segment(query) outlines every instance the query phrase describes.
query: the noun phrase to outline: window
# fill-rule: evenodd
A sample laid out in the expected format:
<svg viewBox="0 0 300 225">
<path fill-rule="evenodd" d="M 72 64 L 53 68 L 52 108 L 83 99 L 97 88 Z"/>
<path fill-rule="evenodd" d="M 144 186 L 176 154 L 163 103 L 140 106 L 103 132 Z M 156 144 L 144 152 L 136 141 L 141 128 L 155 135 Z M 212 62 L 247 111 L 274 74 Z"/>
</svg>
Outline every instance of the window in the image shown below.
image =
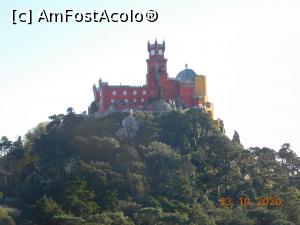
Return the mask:
<svg viewBox="0 0 300 225">
<path fill-rule="evenodd" d="M 112 95 L 116 95 L 116 91 L 114 91 L 116 90 L 112 91 Z"/>
<path fill-rule="evenodd" d="M 160 49 L 159 48 L 158 54 L 161 55 L 163 54 L 163 51 Z"/>
<path fill-rule="evenodd" d="M 135 104 L 137 101 L 135 98 L 134 100 Z"/>
<path fill-rule="evenodd" d="M 150 67 L 150 73 L 153 73 L 155 70 L 155 68 L 152 64 Z"/>
<path fill-rule="evenodd" d="M 114 103 L 114 99 L 111 99 L 111 103 Z"/>
<path fill-rule="evenodd" d="M 141 98 L 141 102 L 144 102 L 144 98 Z"/>
<path fill-rule="evenodd" d="M 129 102 L 128 101 L 128 99 L 125 99 L 125 103 Z"/>
<path fill-rule="evenodd" d="M 143 90 L 143 95 L 146 95 L 146 90 Z"/>
<path fill-rule="evenodd" d="M 137 95 L 137 91 L 135 90 L 133 90 L 133 95 Z"/>
<path fill-rule="evenodd" d="M 123 95 L 127 95 L 127 91 L 125 89 L 123 92 Z"/>
</svg>

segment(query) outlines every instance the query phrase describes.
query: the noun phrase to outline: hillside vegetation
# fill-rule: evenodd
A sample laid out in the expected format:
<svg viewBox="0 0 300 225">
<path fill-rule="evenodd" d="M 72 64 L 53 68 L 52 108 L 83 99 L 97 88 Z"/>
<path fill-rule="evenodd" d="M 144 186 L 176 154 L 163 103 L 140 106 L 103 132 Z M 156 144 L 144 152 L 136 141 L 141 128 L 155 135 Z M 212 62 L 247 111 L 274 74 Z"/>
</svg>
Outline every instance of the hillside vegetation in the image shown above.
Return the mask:
<svg viewBox="0 0 300 225">
<path fill-rule="evenodd" d="M 244 149 L 236 131 L 233 138 L 229 139 L 218 125 L 203 112 L 198 110 L 191 110 L 184 112 L 175 111 L 162 114 L 139 112 L 133 114 L 138 128 L 131 136 L 119 135 L 127 132 L 122 121 L 130 115 L 126 113 L 113 113 L 103 117 L 94 117 L 76 114 L 69 108 L 67 115 L 50 115 L 50 122 L 40 124 L 26 134 L 23 140 L 11 141 L 2 136 L 0 147 L 2 153 L 0 171 L 0 225 L 160 225 L 300 225 L 300 159 L 290 148 L 290 144 L 284 144 L 278 151 L 268 148 L 256 148 Z M 254 201 L 261 197 L 280 198 L 281 204 L 256 205 Z M 251 199 L 251 205 L 240 205 L 240 197 Z"/>
</svg>

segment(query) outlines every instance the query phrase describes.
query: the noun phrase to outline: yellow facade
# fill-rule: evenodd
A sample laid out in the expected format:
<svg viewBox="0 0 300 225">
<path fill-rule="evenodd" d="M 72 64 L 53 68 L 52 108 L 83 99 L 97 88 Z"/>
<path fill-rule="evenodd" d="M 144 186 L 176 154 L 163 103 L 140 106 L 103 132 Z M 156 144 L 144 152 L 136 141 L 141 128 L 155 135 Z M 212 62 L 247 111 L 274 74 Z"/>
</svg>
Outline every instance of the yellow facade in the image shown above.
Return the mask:
<svg viewBox="0 0 300 225">
<path fill-rule="evenodd" d="M 205 95 L 206 97 L 206 77 L 202 75 L 196 75 L 195 78 L 195 95 L 204 97 Z"/>
<path fill-rule="evenodd" d="M 214 118 L 214 110 L 213 103 L 208 102 L 207 94 L 206 83 L 206 77 L 203 75 L 196 75 L 195 78 L 195 96 L 201 96 L 203 107 L 204 105 L 205 111 L 211 116 L 209 117 Z"/>
</svg>

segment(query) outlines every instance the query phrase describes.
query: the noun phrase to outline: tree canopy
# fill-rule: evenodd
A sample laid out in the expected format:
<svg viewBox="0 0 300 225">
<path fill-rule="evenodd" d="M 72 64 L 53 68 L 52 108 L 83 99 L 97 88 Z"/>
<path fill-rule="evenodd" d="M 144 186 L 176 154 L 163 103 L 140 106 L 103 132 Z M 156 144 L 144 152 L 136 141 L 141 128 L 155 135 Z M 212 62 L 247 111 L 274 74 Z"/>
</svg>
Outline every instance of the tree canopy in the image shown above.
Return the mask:
<svg viewBox="0 0 300 225">
<path fill-rule="evenodd" d="M 12 141 L 5 136 L 0 139 L 1 156 L 0 161 L 0 225 L 98 225 L 194 225 L 198 224 L 219 225 L 300 225 L 300 159 L 286 142 L 278 151 L 265 147 L 261 148 L 255 147 L 245 149 L 241 143 L 239 134 L 235 132 L 231 140 L 224 133 L 224 128 L 202 111 L 193 109 L 184 112 L 176 111 L 165 113 L 135 112 L 133 116 L 139 125 L 135 137 L 126 137 L 118 135 L 118 130 L 122 129 L 122 121 L 129 116 L 128 113 L 115 112 L 103 117 L 97 117 L 78 114 L 70 106 L 66 114 L 52 115 L 49 122 L 39 124 L 22 138 Z"/>
</svg>

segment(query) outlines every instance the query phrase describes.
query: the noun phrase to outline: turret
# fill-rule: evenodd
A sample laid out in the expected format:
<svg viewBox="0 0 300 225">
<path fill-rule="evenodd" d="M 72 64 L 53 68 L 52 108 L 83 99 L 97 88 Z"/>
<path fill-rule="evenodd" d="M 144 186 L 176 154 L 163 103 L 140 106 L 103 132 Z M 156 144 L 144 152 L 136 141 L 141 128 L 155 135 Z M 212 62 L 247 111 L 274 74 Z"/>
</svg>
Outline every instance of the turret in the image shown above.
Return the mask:
<svg viewBox="0 0 300 225">
<path fill-rule="evenodd" d="M 165 45 L 165 41 L 161 44 L 159 44 L 156 39 L 154 43 L 155 44 L 150 44 L 149 40 L 148 42 L 147 49 L 149 54 L 149 58 L 147 60 L 147 88 L 149 96 L 154 97 L 162 97 L 163 95 L 163 88 L 164 84 L 166 84 L 168 76 L 167 73 L 167 68 L 166 64 L 168 60 L 164 58 Z"/>
</svg>

